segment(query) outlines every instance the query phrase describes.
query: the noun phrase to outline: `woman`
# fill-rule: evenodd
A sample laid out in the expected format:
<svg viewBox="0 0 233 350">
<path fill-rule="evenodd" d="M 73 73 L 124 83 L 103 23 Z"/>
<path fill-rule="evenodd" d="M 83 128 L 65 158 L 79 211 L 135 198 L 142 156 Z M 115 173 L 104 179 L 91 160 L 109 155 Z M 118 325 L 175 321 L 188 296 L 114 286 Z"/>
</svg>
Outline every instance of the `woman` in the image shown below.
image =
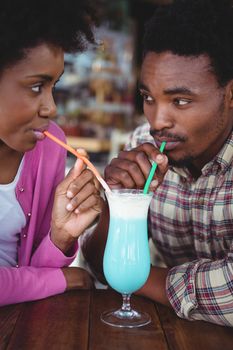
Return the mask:
<svg viewBox="0 0 233 350">
<path fill-rule="evenodd" d="M 92 28 L 95 18 L 94 9 L 88 1 L 78 1 L 74 0 L 26 1 L 9 0 L 0 2 L 0 170 L 0 305 L 39 299 L 75 288 L 82 287 L 86 276 L 80 269 L 66 267 L 73 261 L 77 248 L 77 238 L 97 216 L 101 208 L 101 200 L 95 185 L 93 174 L 84 167 L 80 159 L 64 180 L 64 174 L 66 155 L 65 151 L 44 136 L 43 131 L 48 130 L 63 141 L 64 134 L 55 123 L 50 121 L 56 114 L 56 108 L 53 98 L 53 90 L 64 69 L 64 52 L 71 52 L 82 50 L 86 42 L 94 42 Z"/>
</svg>

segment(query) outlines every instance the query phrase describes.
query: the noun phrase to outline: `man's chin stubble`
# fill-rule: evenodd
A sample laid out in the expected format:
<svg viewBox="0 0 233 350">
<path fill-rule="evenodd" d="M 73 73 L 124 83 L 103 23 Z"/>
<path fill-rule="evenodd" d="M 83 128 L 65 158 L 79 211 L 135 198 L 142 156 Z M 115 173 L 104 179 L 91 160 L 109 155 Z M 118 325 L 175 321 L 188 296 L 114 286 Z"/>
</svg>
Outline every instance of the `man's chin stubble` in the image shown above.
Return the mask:
<svg viewBox="0 0 233 350">
<path fill-rule="evenodd" d="M 191 166 L 194 160 L 194 158 L 190 157 L 186 157 L 188 158 L 179 159 L 181 160 L 177 160 L 169 159 L 168 157 L 168 164 L 173 167 L 182 168 L 186 168 Z"/>
</svg>

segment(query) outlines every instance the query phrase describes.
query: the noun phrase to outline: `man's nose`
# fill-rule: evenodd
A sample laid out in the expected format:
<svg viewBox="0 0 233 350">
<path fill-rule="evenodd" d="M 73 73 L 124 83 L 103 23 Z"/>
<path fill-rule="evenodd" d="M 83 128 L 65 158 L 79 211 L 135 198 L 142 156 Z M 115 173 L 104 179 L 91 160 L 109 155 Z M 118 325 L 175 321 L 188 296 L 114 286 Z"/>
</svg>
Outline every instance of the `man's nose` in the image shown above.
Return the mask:
<svg viewBox="0 0 233 350">
<path fill-rule="evenodd" d="M 154 110 L 152 114 L 150 120 L 151 118 L 150 123 L 153 128 L 154 129 L 158 131 L 165 129 L 169 129 L 173 127 L 173 119 L 168 109 L 168 108 L 163 107 L 161 106 L 157 106 Z"/>
</svg>

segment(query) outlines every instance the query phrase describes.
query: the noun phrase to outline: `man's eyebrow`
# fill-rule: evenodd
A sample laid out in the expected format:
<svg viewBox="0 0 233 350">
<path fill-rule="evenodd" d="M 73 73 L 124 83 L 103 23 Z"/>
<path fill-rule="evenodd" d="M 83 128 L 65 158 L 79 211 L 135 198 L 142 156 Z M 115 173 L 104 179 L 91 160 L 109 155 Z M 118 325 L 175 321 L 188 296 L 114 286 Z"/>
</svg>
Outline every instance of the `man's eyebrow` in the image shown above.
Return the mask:
<svg viewBox="0 0 233 350">
<path fill-rule="evenodd" d="M 195 93 L 186 87 L 180 86 L 182 87 L 178 87 L 170 88 L 164 90 L 164 94 L 168 95 L 181 94 L 192 96 L 195 94 Z"/>
<path fill-rule="evenodd" d="M 171 95 L 180 94 L 192 96 L 196 94 L 188 88 L 183 86 L 176 86 L 178 87 L 174 87 L 166 89 L 162 92 L 166 95 Z M 138 88 L 140 90 L 144 90 L 148 92 L 150 92 L 150 90 L 144 83 L 140 82 L 139 81 Z"/>
<path fill-rule="evenodd" d="M 141 82 L 139 82 L 138 85 L 138 89 L 140 90 L 144 90 L 149 92 L 149 88 L 144 84 Z"/>
</svg>

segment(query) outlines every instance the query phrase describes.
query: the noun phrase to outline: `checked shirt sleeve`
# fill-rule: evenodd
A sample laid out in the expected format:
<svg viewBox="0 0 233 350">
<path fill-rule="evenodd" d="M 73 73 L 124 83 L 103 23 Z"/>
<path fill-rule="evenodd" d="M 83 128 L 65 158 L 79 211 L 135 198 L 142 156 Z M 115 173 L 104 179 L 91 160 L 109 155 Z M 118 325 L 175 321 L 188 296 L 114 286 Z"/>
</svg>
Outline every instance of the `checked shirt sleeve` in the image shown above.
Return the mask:
<svg viewBox="0 0 233 350">
<path fill-rule="evenodd" d="M 171 304 L 179 317 L 191 320 L 202 320 L 225 326 L 233 326 L 233 254 L 229 253 L 225 259 L 215 261 L 205 260 L 200 260 L 174 267 L 169 272 L 166 283 L 167 295 Z"/>
</svg>

